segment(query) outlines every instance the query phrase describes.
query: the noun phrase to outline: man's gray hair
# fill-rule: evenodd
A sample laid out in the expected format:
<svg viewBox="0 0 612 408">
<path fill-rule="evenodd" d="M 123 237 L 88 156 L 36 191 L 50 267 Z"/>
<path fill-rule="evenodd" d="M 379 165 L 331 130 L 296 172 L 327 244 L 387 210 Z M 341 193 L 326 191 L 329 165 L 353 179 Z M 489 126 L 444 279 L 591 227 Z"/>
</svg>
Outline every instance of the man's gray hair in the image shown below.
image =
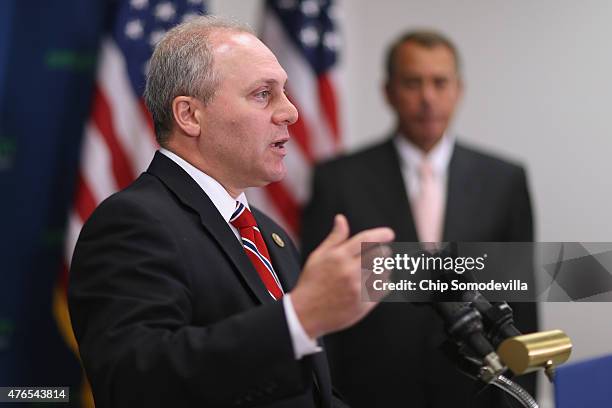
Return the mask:
<svg viewBox="0 0 612 408">
<path fill-rule="evenodd" d="M 213 98 L 221 77 L 213 68 L 214 60 L 210 42 L 210 35 L 221 30 L 254 33 L 248 26 L 235 21 L 213 16 L 198 16 L 171 29 L 166 34 L 156 46 L 149 64 L 144 95 L 146 105 L 153 117 L 157 141 L 163 148 L 167 144 L 173 124 L 172 102 L 176 96 L 190 96 L 198 98 L 205 104 L 209 103 Z"/>
</svg>

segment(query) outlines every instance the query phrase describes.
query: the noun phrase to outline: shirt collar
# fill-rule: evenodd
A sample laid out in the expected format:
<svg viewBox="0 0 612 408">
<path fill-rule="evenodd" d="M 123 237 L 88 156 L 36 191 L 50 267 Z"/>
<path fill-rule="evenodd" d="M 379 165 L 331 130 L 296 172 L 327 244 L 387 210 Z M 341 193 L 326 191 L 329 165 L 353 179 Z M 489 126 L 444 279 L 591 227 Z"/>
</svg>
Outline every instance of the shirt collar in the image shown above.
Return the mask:
<svg viewBox="0 0 612 408">
<path fill-rule="evenodd" d="M 443 174 L 447 171 L 453 151 L 455 139 L 452 135 L 445 133 L 437 144 L 426 154 L 418 147 L 403 135 L 398 133 L 393 141 L 398 152 L 400 159 L 401 165 L 407 168 L 411 171 L 417 171 L 423 161 L 427 158 L 430 162 L 435 173 L 438 174 Z"/>
<path fill-rule="evenodd" d="M 241 193 L 235 200 L 219 182 L 174 153 L 164 148 L 160 148 L 160 152 L 172 160 L 190 175 L 211 200 L 225 221 L 229 223 L 230 218 L 236 208 L 236 201 L 239 201 L 250 209 L 245 194 Z"/>
</svg>

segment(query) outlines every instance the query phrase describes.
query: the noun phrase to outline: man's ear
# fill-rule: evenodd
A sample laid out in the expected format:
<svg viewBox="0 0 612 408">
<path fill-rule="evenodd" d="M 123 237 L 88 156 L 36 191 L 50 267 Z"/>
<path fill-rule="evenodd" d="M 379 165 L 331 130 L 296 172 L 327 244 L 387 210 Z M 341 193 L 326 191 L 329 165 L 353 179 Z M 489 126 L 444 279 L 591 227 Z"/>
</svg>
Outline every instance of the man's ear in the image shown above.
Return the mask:
<svg viewBox="0 0 612 408">
<path fill-rule="evenodd" d="M 195 113 L 203 106 L 196 98 L 185 96 L 176 96 L 172 102 L 172 110 L 174 119 L 178 127 L 187 135 L 193 137 L 199 136 L 201 132 L 200 116 Z"/>
</svg>

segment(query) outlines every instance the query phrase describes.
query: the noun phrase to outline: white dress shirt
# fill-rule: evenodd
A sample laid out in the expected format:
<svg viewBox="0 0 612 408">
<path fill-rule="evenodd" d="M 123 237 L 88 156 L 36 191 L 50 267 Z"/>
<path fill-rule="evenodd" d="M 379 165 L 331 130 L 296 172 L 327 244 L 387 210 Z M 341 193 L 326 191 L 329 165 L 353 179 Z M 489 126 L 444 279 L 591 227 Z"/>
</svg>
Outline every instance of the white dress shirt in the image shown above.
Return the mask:
<svg viewBox="0 0 612 408">
<path fill-rule="evenodd" d="M 427 154 L 401 134 L 398 134 L 393 140 L 399 156 L 401 171 L 411 206 L 414 206 L 414 202 L 420 193 L 420 183 L 419 170 L 425 158 L 430 162 L 436 181 L 445 187 L 442 190 L 442 202 L 446 203 L 447 191 L 448 170 L 455 142 L 454 137 L 445 133 L 438 143 Z"/>
<path fill-rule="evenodd" d="M 236 207 L 236 201 L 240 202 L 250 209 L 245 193 L 241 193 L 235 200 L 218 181 L 203 172 L 177 155 L 167 149 L 161 148 L 159 151 L 177 164 L 189 174 L 211 200 L 242 246 L 240 232 L 229 221 Z M 322 351 L 315 340 L 310 338 L 305 331 L 299 320 L 294 308 L 289 294 L 285 294 L 282 299 L 286 318 L 289 329 L 293 347 L 295 358 L 300 359 L 306 355 Z"/>
</svg>

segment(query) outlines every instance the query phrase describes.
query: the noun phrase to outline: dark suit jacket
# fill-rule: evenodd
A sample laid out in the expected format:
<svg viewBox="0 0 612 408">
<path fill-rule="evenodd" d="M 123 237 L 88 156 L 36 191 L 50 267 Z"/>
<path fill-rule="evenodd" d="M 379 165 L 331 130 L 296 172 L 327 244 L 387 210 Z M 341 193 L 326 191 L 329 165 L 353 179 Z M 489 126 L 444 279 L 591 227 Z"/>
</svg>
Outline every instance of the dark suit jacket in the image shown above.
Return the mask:
<svg viewBox="0 0 612 408">
<path fill-rule="evenodd" d="M 103 202 L 84 226 L 74 253 L 70 277 L 69 294 L 70 313 L 84 366 L 92 385 L 97 408 L 148 407 L 224 407 L 228 406 L 307 407 L 321 406 L 329 408 L 332 404 L 330 379 L 325 354 L 320 353 L 295 360 L 282 302 L 275 302 L 269 295 L 238 240 L 213 204 L 191 177 L 170 159 L 157 152 L 148 170 L 131 185 Z M 283 287 L 287 290 L 294 287 L 300 267 L 297 251 L 283 230 L 255 208 L 253 212 L 258 222 Z M 270 239 L 272 231 L 278 233 L 287 245 L 282 248 Z"/>
<path fill-rule="evenodd" d="M 438 348 L 445 338 L 442 322 L 430 308 L 402 303 L 383 303 L 354 327 L 326 338 L 326 342 L 334 384 L 353 407 L 494 407 L 503 406 L 497 393 L 487 390 L 474 398 L 478 384 L 461 374 Z M 347 215 L 352 233 L 378 226 L 388 226 L 394 229 L 397 241 L 414 242 L 418 240 L 397 152 L 391 139 L 360 152 L 322 164 L 314 170 L 312 200 L 304 211 L 302 240 L 305 256 L 330 231 L 334 214 L 341 213 Z M 533 241 L 532 213 L 525 174 L 522 168 L 456 143 L 449 166 L 448 188 L 443 241 L 485 242 L 490 241 Z M 512 304 L 519 330 L 532 333 L 537 327 L 535 304 Z M 535 390 L 535 378 L 529 378 L 524 384 L 532 394 Z"/>
</svg>

